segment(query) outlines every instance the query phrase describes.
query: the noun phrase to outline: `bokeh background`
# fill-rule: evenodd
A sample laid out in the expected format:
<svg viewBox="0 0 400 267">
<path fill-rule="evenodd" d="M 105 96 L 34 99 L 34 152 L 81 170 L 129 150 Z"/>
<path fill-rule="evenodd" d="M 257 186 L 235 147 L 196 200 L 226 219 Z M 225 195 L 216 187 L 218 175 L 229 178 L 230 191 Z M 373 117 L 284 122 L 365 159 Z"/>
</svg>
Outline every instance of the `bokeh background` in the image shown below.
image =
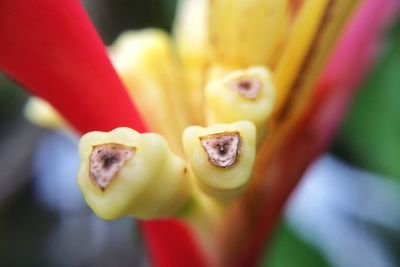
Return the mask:
<svg viewBox="0 0 400 267">
<path fill-rule="evenodd" d="M 288 204 L 287 208 L 263 261 L 263 266 L 274 267 L 293 267 L 297 266 L 318 267 L 383 267 L 400 266 L 400 18 L 397 19 L 384 35 L 384 43 L 374 66 L 362 85 L 352 104 L 340 130 L 328 153 L 316 161 L 310 168 Z M 0 72 L 0 266 L 147 266 L 146 253 L 132 218 L 125 218 L 111 223 L 97 219 L 86 206 L 75 182 L 75 174 L 78 163 L 77 137 L 69 133 L 37 128 L 25 120 L 22 108 L 30 95 Z M 176 0 L 84 0 L 83 3 L 105 43 L 109 45 L 123 30 L 155 27 L 170 30 L 175 10 Z"/>
</svg>

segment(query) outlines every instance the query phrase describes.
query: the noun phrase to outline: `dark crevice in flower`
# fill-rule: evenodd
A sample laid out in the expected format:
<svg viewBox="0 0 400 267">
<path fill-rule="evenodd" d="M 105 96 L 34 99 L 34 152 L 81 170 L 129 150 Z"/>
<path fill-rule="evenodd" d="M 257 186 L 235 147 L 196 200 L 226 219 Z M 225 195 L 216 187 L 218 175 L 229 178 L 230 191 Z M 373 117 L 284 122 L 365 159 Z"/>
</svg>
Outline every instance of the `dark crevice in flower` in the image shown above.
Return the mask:
<svg viewBox="0 0 400 267">
<path fill-rule="evenodd" d="M 100 189 L 105 190 L 114 179 L 117 175 L 120 170 L 123 166 L 133 155 L 135 151 L 135 148 L 129 147 L 123 145 L 117 144 L 102 144 L 93 147 L 92 155 L 91 153 L 90 157 L 89 170 L 91 179 Z"/>
<path fill-rule="evenodd" d="M 208 155 L 210 162 L 215 166 L 223 168 L 231 167 L 236 161 L 240 144 L 240 135 L 236 131 L 232 133 L 220 133 L 201 137 L 200 140 L 202 146 Z"/>
<path fill-rule="evenodd" d="M 257 97 L 261 89 L 261 83 L 257 77 L 242 77 L 230 83 L 229 84 L 228 86 L 236 91 L 245 98 L 253 100 Z"/>
</svg>

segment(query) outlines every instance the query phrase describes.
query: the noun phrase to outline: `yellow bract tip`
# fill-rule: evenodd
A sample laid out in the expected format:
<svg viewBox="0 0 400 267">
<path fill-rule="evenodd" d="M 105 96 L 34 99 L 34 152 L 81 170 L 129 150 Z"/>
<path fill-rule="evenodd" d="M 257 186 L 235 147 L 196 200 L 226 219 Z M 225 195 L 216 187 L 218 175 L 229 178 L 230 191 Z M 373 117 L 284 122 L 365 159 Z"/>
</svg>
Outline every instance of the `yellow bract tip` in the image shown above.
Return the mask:
<svg viewBox="0 0 400 267">
<path fill-rule="evenodd" d="M 58 128 L 63 128 L 67 126 L 66 122 L 64 120 L 60 114 L 46 101 L 40 98 L 36 97 L 31 97 L 26 104 L 24 112 L 29 121 L 36 125 L 46 128 L 51 128 L 49 129 Z"/>
</svg>

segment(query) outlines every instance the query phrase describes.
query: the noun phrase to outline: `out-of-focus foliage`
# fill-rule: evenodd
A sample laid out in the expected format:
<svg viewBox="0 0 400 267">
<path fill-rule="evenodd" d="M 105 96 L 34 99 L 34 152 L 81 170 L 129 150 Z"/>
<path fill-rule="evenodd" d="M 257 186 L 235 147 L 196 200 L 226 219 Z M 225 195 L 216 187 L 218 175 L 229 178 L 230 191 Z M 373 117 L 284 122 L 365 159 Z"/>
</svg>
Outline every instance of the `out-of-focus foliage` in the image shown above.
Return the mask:
<svg viewBox="0 0 400 267">
<path fill-rule="evenodd" d="M 387 41 L 381 57 L 378 59 L 374 68 L 354 100 L 337 140 L 336 151 L 339 155 L 354 164 L 362 167 L 396 179 L 400 181 L 400 18 L 394 25 L 387 36 Z"/>
<path fill-rule="evenodd" d="M 286 223 L 282 223 L 278 229 L 276 230 L 275 237 L 270 248 L 265 256 L 262 266 L 269 267 L 292 267 L 296 266 L 319 267 L 328 267 L 330 266 L 324 259 L 318 250 L 314 248 L 301 239 Z"/>
<path fill-rule="evenodd" d="M 6 123 L 11 121 L 17 115 L 27 98 L 27 94 L 16 86 L 15 84 L 2 74 L 0 72 L 0 128 Z"/>
<path fill-rule="evenodd" d="M 161 1 L 164 15 L 164 24 L 167 30 L 170 30 L 172 25 L 173 20 L 175 16 L 175 13 L 177 4 L 177 0 L 163 0 Z"/>
<path fill-rule="evenodd" d="M 141 29 L 147 27 L 161 28 L 170 31 L 174 15 L 177 0 L 102 0 L 81 0 L 81 1 L 91 18 L 104 42 L 108 45 L 123 31 L 129 29 Z"/>
</svg>

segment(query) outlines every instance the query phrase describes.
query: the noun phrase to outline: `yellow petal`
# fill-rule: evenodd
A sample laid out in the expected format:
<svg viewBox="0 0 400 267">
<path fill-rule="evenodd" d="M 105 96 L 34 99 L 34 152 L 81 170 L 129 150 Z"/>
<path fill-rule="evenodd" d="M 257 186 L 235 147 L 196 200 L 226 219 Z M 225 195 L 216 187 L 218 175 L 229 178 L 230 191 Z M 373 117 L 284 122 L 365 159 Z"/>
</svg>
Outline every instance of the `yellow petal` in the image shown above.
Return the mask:
<svg viewBox="0 0 400 267">
<path fill-rule="evenodd" d="M 278 64 L 275 75 L 275 80 L 278 92 L 277 101 L 277 112 L 280 112 L 287 100 L 295 94 L 296 100 L 299 99 L 297 87 L 301 86 L 308 87 L 314 82 L 323 65 L 332 46 L 349 14 L 358 1 L 338 0 L 307 0 L 303 4 L 293 24 L 293 27 L 286 42 L 283 54 Z"/>
<path fill-rule="evenodd" d="M 269 65 L 272 61 L 277 48 L 286 30 L 289 18 L 288 14 L 289 10 L 287 0 L 273 1 L 275 0 L 240 0 L 236 1 L 228 0 L 215 0 L 210 2 L 209 25 L 209 33 L 210 43 L 213 55 L 216 62 L 218 64 L 241 68 L 245 68 L 254 65 Z"/>
<path fill-rule="evenodd" d="M 302 116 L 307 104 L 313 88 L 329 54 L 349 15 L 359 1 L 335 0 L 326 0 L 317 1 L 307 0 L 302 6 L 297 19 L 282 59 L 279 64 L 275 78 L 278 92 L 278 100 L 276 112 L 271 123 L 272 124 L 270 134 L 267 139 L 259 150 L 257 157 L 257 168 L 255 172 L 256 179 L 258 184 L 264 178 L 265 170 L 269 165 L 269 161 L 284 142 L 289 138 L 298 119 Z"/>
<path fill-rule="evenodd" d="M 299 72 L 291 89 L 291 91 L 294 96 L 295 102 L 290 96 L 287 100 L 285 109 L 288 109 L 287 114 L 288 120 L 296 120 L 306 106 L 312 91 L 319 76 L 320 75 L 328 57 L 349 16 L 360 1 L 355 0 L 353 1 L 341 0 L 331 0 L 329 13 L 325 16 L 323 24 L 320 26 L 317 38 L 313 43 L 311 48 L 312 54 L 303 64 L 304 67 Z"/>
<path fill-rule="evenodd" d="M 291 32 L 288 38 L 284 52 L 281 59 L 278 64 L 275 74 L 275 80 L 278 92 L 277 99 L 277 108 L 280 109 L 284 101 L 287 96 L 296 76 L 300 69 L 309 51 L 314 39 L 317 35 L 320 24 L 329 7 L 329 0 L 320 0 L 316 1 L 306 1 L 303 5 L 298 16 L 295 21 Z"/>
</svg>

